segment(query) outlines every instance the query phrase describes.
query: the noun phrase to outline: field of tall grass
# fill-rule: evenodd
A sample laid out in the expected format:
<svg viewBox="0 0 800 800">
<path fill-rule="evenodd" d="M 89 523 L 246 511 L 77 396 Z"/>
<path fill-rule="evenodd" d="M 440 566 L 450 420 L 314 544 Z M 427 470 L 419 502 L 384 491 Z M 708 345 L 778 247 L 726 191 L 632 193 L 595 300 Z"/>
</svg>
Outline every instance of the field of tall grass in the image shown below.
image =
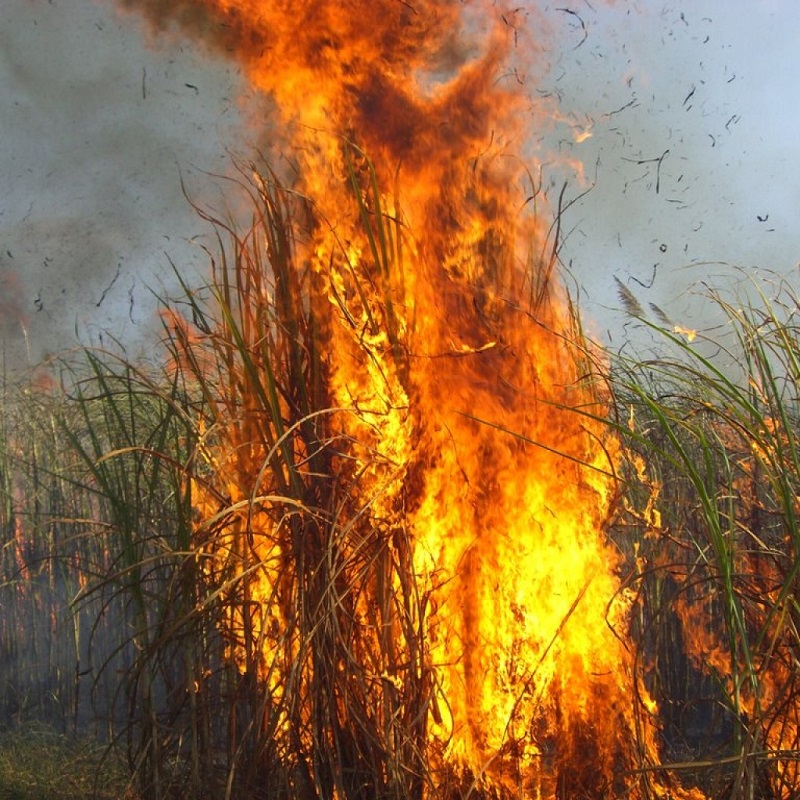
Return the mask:
<svg viewBox="0 0 800 800">
<path fill-rule="evenodd" d="M 424 603 L 409 557 L 414 544 L 402 530 L 383 530 L 353 499 L 354 470 L 327 394 L 320 332 L 328 322 L 316 303 L 315 274 L 296 260 L 311 218 L 305 201 L 264 173 L 246 187 L 254 208 L 248 229 L 205 215 L 217 235 L 209 287 L 188 287 L 180 299 L 164 303 L 162 354 L 151 364 L 132 364 L 123 354 L 91 350 L 49 366 L 57 380 L 48 389 L 19 376 L 4 383 L 0 423 L 0 722 L 0 765 L 24 733 L 41 725 L 69 740 L 88 736 L 103 744 L 110 759 L 122 759 L 130 798 L 403 798 L 463 796 L 427 745 L 427 719 L 437 713 L 435 679 L 425 659 Z M 621 298 L 653 333 L 647 357 L 587 349 L 586 365 L 610 391 L 612 412 L 605 422 L 622 442 L 618 505 L 607 534 L 624 556 L 621 589 L 637 598 L 628 638 L 641 676 L 659 711 L 642 696 L 630 700 L 660 720 L 663 764 L 642 764 L 644 794 L 665 797 L 663 785 L 697 787 L 710 798 L 800 798 L 800 660 L 798 588 L 800 565 L 800 348 L 797 295 L 788 283 L 753 277 L 746 292 L 708 294 L 725 321 L 713 338 L 689 334 L 662 317 L 650 322 L 629 296 Z M 402 242 L 397 222 L 361 201 L 371 258 L 384 270 Z M 14 790 L 8 769 L 0 771 L 0 798 Z M 358 619 L 353 609 L 367 597 L 368 619 Z M 463 795 L 493 797 L 475 785 Z M 90 770 L 106 775 L 100 758 Z"/>
</svg>

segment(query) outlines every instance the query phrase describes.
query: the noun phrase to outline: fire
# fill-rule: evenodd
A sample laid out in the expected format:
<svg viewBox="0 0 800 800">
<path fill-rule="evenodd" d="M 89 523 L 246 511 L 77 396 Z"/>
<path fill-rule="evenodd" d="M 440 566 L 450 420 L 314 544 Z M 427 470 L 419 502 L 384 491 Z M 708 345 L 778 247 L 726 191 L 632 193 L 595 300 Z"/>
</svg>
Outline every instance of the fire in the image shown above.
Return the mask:
<svg viewBox="0 0 800 800">
<path fill-rule="evenodd" d="M 293 192 L 308 198 L 312 217 L 309 239 L 298 246 L 326 355 L 325 379 L 337 452 L 326 463 L 349 477 L 356 514 L 348 533 L 368 518 L 366 538 L 346 545 L 339 576 L 360 558 L 377 530 L 388 540 L 375 551 L 396 563 L 390 589 L 364 572 L 364 590 L 347 606 L 349 619 L 381 641 L 347 655 L 372 664 L 363 679 L 384 702 L 389 723 L 414 705 L 432 761 L 464 780 L 522 797 L 639 795 L 636 768 L 656 754 L 654 725 L 635 713 L 634 695 L 647 696 L 636 680 L 632 655 L 623 642 L 631 601 L 617 580 L 618 556 L 605 537 L 604 527 L 614 510 L 616 446 L 602 423 L 603 399 L 583 374 L 587 356 L 572 334 L 567 307 L 552 277 L 556 256 L 540 208 L 539 189 L 521 158 L 525 130 L 541 113 L 526 87 L 521 52 L 535 53 L 522 12 L 484 2 L 376 0 L 372 2 L 262 2 L 243 0 L 123 0 L 163 24 L 168 18 L 242 64 L 253 85 L 274 99 L 282 133 L 273 146 L 287 152 L 298 170 Z M 283 566 L 291 551 L 273 517 L 261 510 L 272 502 L 252 480 L 279 442 L 260 442 L 243 426 L 236 434 L 245 446 L 207 458 L 229 477 L 228 516 L 214 516 L 216 498 L 197 486 L 205 515 L 222 528 L 212 550 L 236 550 L 236 525 L 260 532 L 251 553 L 240 552 L 239 573 L 259 576 L 248 602 L 279 609 Z M 269 682 L 278 695 L 289 678 L 275 667 L 279 648 L 299 659 L 299 645 L 281 639 L 286 612 L 272 611 L 253 631 L 263 644 Z M 416 609 L 390 610 L 386 592 L 412 593 L 403 581 L 412 576 L 421 599 Z M 422 677 L 425 693 L 392 711 L 412 670 Z M 423 629 L 424 653 L 391 641 L 406 626 Z M 339 696 L 338 713 L 347 726 L 346 692 L 358 704 L 363 687 L 354 683 Z M 249 628 L 241 615 L 230 623 L 237 631 Z"/>
<path fill-rule="evenodd" d="M 684 590 L 674 604 L 681 622 L 687 655 L 698 670 L 709 670 L 720 683 L 734 721 L 734 734 L 745 752 L 758 754 L 763 748 L 775 756 L 768 768 L 756 761 L 745 772 L 756 773 L 755 778 L 739 769 L 735 779 L 744 785 L 747 779 L 761 779 L 766 786 L 771 769 L 772 796 L 783 798 L 795 796 L 800 773 L 795 755 L 800 737 L 800 714 L 796 703 L 790 700 L 797 673 L 797 661 L 793 653 L 794 627 L 784 624 L 789 612 L 785 590 L 787 564 L 774 532 L 760 530 L 758 514 L 766 514 L 770 505 L 761 498 L 764 468 L 781 462 L 790 448 L 784 422 L 765 416 L 760 421 L 763 430 L 743 431 L 718 421 L 713 426 L 714 433 L 725 445 L 726 452 L 734 456 L 737 472 L 730 485 L 741 511 L 735 518 L 740 530 L 726 533 L 730 538 L 731 583 L 728 592 L 718 590 L 723 579 L 703 559 L 687 568 Z M 760 640 L 769 641 L 767 649 L 753 646 Z M 741 636 L 730 636 L 729 630 L 739 627 Z M 751 378 L 750 384 L 754 391 L 761 390 Z M 748 543 L 751 537 L 757 546 Z"/>
</svg>

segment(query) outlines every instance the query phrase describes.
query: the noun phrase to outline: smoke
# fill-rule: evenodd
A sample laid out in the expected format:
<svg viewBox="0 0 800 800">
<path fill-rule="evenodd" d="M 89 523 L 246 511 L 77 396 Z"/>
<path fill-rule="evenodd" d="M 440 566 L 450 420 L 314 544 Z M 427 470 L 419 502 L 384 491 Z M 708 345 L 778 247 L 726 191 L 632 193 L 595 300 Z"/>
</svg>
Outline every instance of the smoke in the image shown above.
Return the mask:
<svg viewBox="0 0 800 800">
<path fill-rule="evenodd" d="M 240 62 L 254 87 L 276 98 L 284 141 L 299 142 L 324 134 L 332 137 L 353 134 L 376 161 L 385 161 L 413 171 L 428 169 L 442 151 L 446 159 L 485 144 L 492 134 L 491 125 L 502 111 L 504 128 L 511 128 L 511 112 L 521 113 L 520 72 L 501 74 L 500 67 L 508 57 L 512 37 L 525 37 L 520 11 L 486 17 L 466 12 L 463 4 L 457 1 L 404 3 L 388 0 L 366 4 L 325 2 L 273 3 L 266 12 L 258 3 L 176 3 L 151 0 L 119 0 L 123 8 L 140 12 L 158 32 L 178 29 L 213 52 Z M 522 47 L 518 47 L 514 57 L 520 62 Z"/>
<path fill-rule="evenodd" d="M 4 0 L 0 8 L 0 109 L 5 123 L 0 168 L 5 187 L 0 202 L 1 271 L 17 273 L 18 287 L 2 310 L 2 347 L 23 363 L 76 342 L 76 325 L 85 341 L 106 330 L 127 342 L 139 341 L 157 329 L 150 290 L 170 290 L 167 255 L 192 276 L 205 270 L 205 257 L 184 242 L 204 232 L 180 191 L 179 179 L 196 168 L 220 174 L 230 170 L 228 147 L 249 147 L 242 119 L 250 131 L 266 130 L 266 103 L 257 101 L 235 62 L 237 34 L 196 2 L 126 4 L 135 14 L 119 16 L 116 5 L 80 0 Z M 579 17 L 558 7 L 509 23 L 547 45 L 550 72 L 530 39 L 521 38 L 512 56 L 532 51 L 541 69 L 527 80 L 526 93 L 547 95 L 563 116 L 594 135 L 578 144 L 569 130 L 535 119 L 527 152 L 556 152 L 582 165 L 595 188 L 566 215 L 564 257 L 584 291 L 582 301 L 601 335 L 620 345 L 622 318 L 609 310 L 619 307 L 612 276 L 619 276 L 644 303 L 655 302 L 683 325 L 703 327 L 704 306 L 683 299 L 686 287 L 706 278 L 722 286 L 732 279 L 729 267 L 703 265 L 710 260 L 791 272 L 797 260 L 792 244 L 799 178 L 793 134 L 797 127 L 776 75 L 793 76 L 792 51 L 786 41 L 800 10 L 787 1 L 761 5 L 744 26 L 720 0 L 669 5 L 575 7 Z M 448 29 L 443 16 L 439 40 L 427 76 L 416 75 L 429 98 L 477 53 L 478 19 Z M 406 116 L 378 81 L 362 110 Z M 143 50 L 136 20 L 143 14 L 150 20 L 152 50 Z M 653 165 L 636 162 L 661 156 L 668 149 L 657 194 Z M 286 145 L 270 130 L 258 144 L 276 152 Z M 28 357 L 20 320 L 27 320 L 30 348 Z M 443 14 L 471 5 L 437 4 Z M 405 149 L 418 138 L 416 129 L 407 128 Z M 121 268 L 120 275 L 99 307 L 95 305 Z M 525 109 L 516 109 L 521 124 L 532 123 Z M 211 183 L 189 180 L 190 192 Z M 575 196 L 581 189 L 573 179 L 567 196 Z M 456 105 L 469 118 L 477 109 Z M 447 122 L 448 107 L 442 106 L 439 121 Z M 452 134 L 446 125 L 428 133 Z"/>
<path fill-rule="evenodd" d="M 19 275 L 10 265 L 4 262 L 13 260 L 10 251 L 6 251 L 5 258 L 0 254 L 0 326 L 4 335 L 17 328 L 25 328 L 28 324 L 28 319 L 23 309 L 23 291 Z"/>
<path fill-rule="evenodd" d="M 191 192 L 210 182 L 192 178 L 198 170 L 228 172 L 231 158 L 222 143 L 234 140 L 247 90 L 234 69 L 193 52 L 146 52 L 137 37 L 109 6 L 59 0 L 6 0 L 0 9 L 0 108 L 5 125 L 0 163 L 4 189 L 0 202 L 0 340 L 5 368 L 24 367 L 79 343 L 109 344 L 113 337 L 135 352 L 159 330 L 152 291 L 162 295 L 172 289 L 167 258 L 171 257 L 191 281 L 206 270 L 206 256 L 188 242 L 205 231 L 181 192 L 182 176 Z"/>
<path fill-rule="evenodd" d="M 291 91 L 278 100 L 284 133 L 294 125 L 356 131 L 374 159 L 413 170 L 415 154 L 431 168 L 428 156 L 445 140 L 456 154 L 504 129 L 519 156 L 545 162 L 544 180 L 559 173 L 554 160 L 570 161 L 587 174 L 582 186 L 571 174 L 570 197 L 595 182 L 594 189 L 571 210 L 564 229 L 570 233 L 562 254 L 584 290 L 590 313 L 604 324 L 597 332 L 617 345 L 635 333 L 619 331 L 626 319 L 611 310 L 619 307 L 612 278 L 617 276 L 647 304 L 655 303 L 683 326 L 712 328 L 714 324 L 702 299 L 686 296 L 690 286 L 734 284 L 733 264 L 789 272 L 797 259 L 789 249 L 795 199 L 792 178 L 796 162 L 787 146 L 767 144 L 762 121 L 774 115 L 779 102 L 766 96 L 771 71 L 760 42 L 779 39 L 779 14 L 756 14 L 751 22 L 758 35 L 743 30 L 717 0 L 671 7 L 605 7 L 549 10 L 530 4 L 502 23 L 517 41 L 498 40 L 474 11 L 480 4 L 380 3 L 373 13 L 351 14 L 360 4 L 305 3 L 302 10 L 287 6 L 284 27 L 266 26 L 255 2 L 246 13 L 199 10 L 196 4 L 125 0 L 124 7 L 147 15 L 154 31 L 181 30 L 219 53 L 238 59 L 254 83 L 268 93 L 289 85 Z M 477 77 L 499 82 L 493 88 L 517 97 L 504 107 L 505 118 L 479 102 L 496 94 L 485 86 L 452 85 L 436 93 L 472 60 Z M 330 76 L 342 82 L 346 112 L 319 104 L 314 89 Z M 535 113 L 544 93 L 567 122 L 594 135 L 576 142 L 570 131 Z M 315 35 L 317 60 L 309 66 L 298 57 Z M 390 34 L 410 28 L 416 32 L 412 49 Z M 772 124 L 769 142 L 790 133 L 796 126 Z M 360 56 L 376 65 L 370 72 L 350 68 Z M 556 59 L 549 72 L 537 42 L 548 43 L 547 58 Z M 524 89 L 512 85 L 517 77 L 528 82 Z M 784 16 L 792 11 L 784 4 L 776 5 Z M 286 81 L 287 71 L 296 73 L 296 81 Z"/>
</svg>

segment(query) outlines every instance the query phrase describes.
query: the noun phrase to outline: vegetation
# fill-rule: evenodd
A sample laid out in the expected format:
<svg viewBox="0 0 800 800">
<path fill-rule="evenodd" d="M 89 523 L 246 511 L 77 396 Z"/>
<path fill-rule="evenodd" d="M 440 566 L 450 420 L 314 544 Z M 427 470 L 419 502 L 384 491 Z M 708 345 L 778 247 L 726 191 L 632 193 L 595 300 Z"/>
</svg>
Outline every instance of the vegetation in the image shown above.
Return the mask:
<svg viewBox="0 0 800 800">
<path fill-rule="evenodd" d="M 662 355 L 642 361 L 613 360 L 612 382 L 621 418 L 616 427 L 629 446 L 627 498 L 629 526 L 622 531 L 637 560 L 630 582 L 641 594 L 640 640 L 644 657 L 649 657 L 650 682 L 667 720 L 666 734 L 676 752 L 708 763 L 709 776 L 724 777 L 728 797 L 795 797 L 800 790 L 798 722 L 798 607 L 796 597 L 800 553 L 798 549 L 800 394 L 800 341 L 796 322 L 797 296 L 789 284 L 753 278 L 732 300 L 713 290 L 709 296 L 726 321 L 724 332 L 711 339 L 680 329 L 658 328 Z"/>
<path fill-rule="evenodd" d="M 85 800 L 91 796 L 99 800 L 121 800 L 126 797 L 128 776 L 123 764 L 111 758 L 106 750 L 90 737 L 75 737 L 55 733 L 49 728 L 28 723 L 18 731 L 0 733 L 0 796 L 6 800 Z"/>
<path fill-rule="evenodd" d="M 424 660 L 424 598 L 415 582 L 406 532 L 369 517 L 354 490 L 364 477 L 345 456 L 338 410 L 330 407 L 318 332 L 327 324 L 314 272 L 296 262 L 296 245 L 312 226 L 309 205 L 266 174 L 248 186 L 255 214 L 247 231 L 209 217 L 218 235 L 211 285 L 164 309 L 165 369 L 136 365 L 112 353 L 92 352 L 64 367 L 58 390 L 6 385 L 0 433 L 0 709 L 15 733 L 0 740 L 0 797 L 45 796 L 91 797 L 87 785 L 57 789 L 59 773 L 108 774 L 64 735 L 91 733 L 126 761 L 132 796 L 146 800 L 176 797 L 420 798 L 446 783 L 435 754 L 426 750 L 426 720 L 436 713 L 435 676 Z M 747 799 L 798 797 L 800 509 L 800 339 L 792 287 L 753 281 L 754 299 L 712 297 L 727 323 L 726 336 L 708 340 L 648 322 L 661 344 L 658 358 L 587 358 L 610 389 L 615 412 L 607 421 L 622 443 L 619 512 L 610 533 L 625 556 L 624 588 L 639 597 L 631 634 L 644 684 L 660 706 L 665 761 L 686 785 L 698 785 L 710 796 Z M 383 274 L 401 258 L 399 223 L 383 214 L 367 168 L 364 194 L 350 168 L 374 262 Z M 38 750 L 20 750 L 37 718 L 54 725 L 59 734 L 41 734 L 52 776 L 31 768 Z M 383 311 L 393 347 L 393 313 L 388 293 Z M 97 797 L 112 796 L 105 780 L 96 786 Z"/>
</svg>

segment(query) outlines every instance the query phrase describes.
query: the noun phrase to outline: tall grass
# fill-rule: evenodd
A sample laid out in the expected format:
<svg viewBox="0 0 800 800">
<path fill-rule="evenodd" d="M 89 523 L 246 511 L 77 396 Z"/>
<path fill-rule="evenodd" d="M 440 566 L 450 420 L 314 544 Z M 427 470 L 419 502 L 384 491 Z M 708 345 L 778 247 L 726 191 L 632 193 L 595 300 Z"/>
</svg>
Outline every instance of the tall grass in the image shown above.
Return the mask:
<svg viewBox="0 0 800 800">
<path fill-rule="evenodd" d="M 310 203 L 265 171 L 244 177 L 253 218 L 245 227 L 198 209 L 216 233 L 210 284 L 164 306 L 163 363 L 155 368 L 91 350 L 64 369 L 61 389 L 45 394 L 6 385 L 0 432 L 1 541 L 0 705 L 22 724 L 40 707 L 65 730 L 83 728 L 93 715 L 106 720 L 109 740 L 127 756 L 133 795 L 139 798 L 405 798 L 477 796 L 449 776 L 427 739 L 427 723 L 441 712 L 435 672 L 426 658 L 425 623 L 429 598 L 416 583 L 408 531 L 362 487 L 393 465 L 362 441 L 355 460 L 347 409 L 332 407 L 325 344 L 333 313 L 347 315 L 343 297 L 329 297 L 303 249 L 320 223 Z M 756 284 L 755 300 L 737 303 L 711 293 L 727 322 L 727 335 L 702 341 L 647 322 L 661 342 L 659 356 L 639 359 L 587 349 L 586 373 L 600 371 L 617 413 L 606 421 L 623 444 L 622 494 L 613 536 L 629 558 L 624 590 L 639 594 L 633 635 L 643 680 L 659 703 L 666 757 L 672 768 L 713 796 L 790 799 L 800 794 L 797 593 L 800 568 L 800 361 L 795 295 L 787 285 Z M 371 166 L 352 150 L 348 172 L 367 247 L 364 273 L 350 272 L 348 290 L 361 297 L 369 324 L 382 329 L 401 374 L 405 355 L 397 334 L 391 282 L 402 281 L 404 234 L 399 221 L 384 213 Z M 345 244 L 329 258 L 346 269 Z M 44 675 L 45 686 L 33 686 L 30 674 Z"/>
<path fill-rule="evenodd" d="M 6 538 L 3 549 L 5 661 L 17 671 L 3 682 L 7 693 L 28 686 L 21 671 L 42 671 L 39 657 L 18 652 L 31 624 L 50 619 L 46 608 L 23 613 L 25 600 L 38 605 L 44 595 L 30 571 L 62 571 L 69 583 L 53 598 L 67 625 L 74 619 L 74 656 L 58 662 L 73 665 L 97 714 L 108 717 L 111 742 L 127 752 L 134 791 L 140 798 L 191 797 L 421 797 L 429 780 L 424 753 L 432 680 L 421 643 L 425 600 L 416 590 L 406 530 L 372 516 L 360 488 L 365 469 L 356 469 L 340 420 L 343 410 L 330 408 L 321 345 L 329 300 L 322 300 L 318 274 L 297 261 L 297 243 L 314 221 L 306 200 L 278 186 L 268 172 L 246 183 L 255 215 L 244 233 L 224 220 L 205 215 L 218 235 L 211 285 L 164 309 L 164 369 L 136 365 L 113 353 L 89 351 L 64 369 L 62 391 L 45 400 L 46 414 L 23 402 L 14 405 L 21 417 L 2 452 L 13 465 L 3 470 Z M 351 175 L 376 270 L 386 272 L 399 256 L 396 222 L 367 210 L 371 171 L 351 161 Z M 63 485 L 69 501 L 55 508 L 43 503 Z M 39 541 L 56 521 L 65 531 L 57 540 Z M 62 643 L 63 622 L 44 639 Z M 364 194 L 356 170 L 368 176 Z"/>
<path fill-rule="evenodd" d="M 296 243 L 312 220 L 305 200 L 278 186 L 267 173 L 247 185 L 254 211 L 251 227 L 242 233 L 222 219 L 208 217 L 219 237 L 207 293 L 186 290 L 183 307 L 164 309 L 167 370 L 156 379 L 122 360 L 88 353 L 86 371 L 70 381 L 77 416 L 64 423 L 65 434 L 82 465 L 74 480 L 99 503 L 96 515 L 112 530 L 110 559 L 78 597 L 123 604 L 127 638 L 121 648 L 129 657 L 120 686 L 128 709 L 128 749 L 136 790 L 141 797 L 267 796 L 272 797 L 421 797 L 426 783 L 425 730 L 431 686 L 421 641 L 424 599 L 417 595 L 406 532 L 374 518 L 357 491 L 364 474 L 355 468 L 340 424 L 327 396 L 321 330 L 328 322 L 314 271 L 296 262 Z M 383 219 L 369 230 L 375 258 L 388 259 L 395 249 Z"/>
<path fill-rule="evenodd" d="M 93 625 L 101 636 L 106 629 L 104 621 L 97 619 L 97 607 L 76 614 L 69 604 L 87 578 L 81 566 L 94 557 L 95 543 L 82 537 L 86 520 L 94 517 L 90 499 L 76 489 L 68 473 L 75 460 L 62 434 L 60 420 L 65 410 L 64 399 L 59 393 L 41 390 L 35 383 L 36 375 L 4 381 L 2 392 L 3 414 L 0 423 L 0 524 L 3 535 L 0 563 L 0 708 L 8 724 L 44 718 L 55 722 L 60 731 L 75 730 L 79 724 L 86 724 L 90 716 L 87 635 Z"/>
<path fill-rule="evenodd" d="M 124 628 L 118 645 L 95 670 L 99 679 L 123 662 L 112 707 L 124 714 L 128 756 L 142 797 L 162 797 L 171 785 L 187 779 L 173 763 L 185 759 L 199 768 L 190 772 L 190 790 L 198 789 L 211 762 L 201 758 L 202 743 L 210 738 L 211 714 L 203 704 L 202 676 L 214 668 L 219 647 L 215 617 L 202 603 L 202 586 L 194 545 L 189 477 L 195 439 L 187 394 L 178 377 L 158 382 L 123 360 L 88 352 L 84 371 L 72 378 L 70 391 L 72 415 L 63 421 L 64 435 L 78 459 L 72 480 L 97 504 L 94 516 L 107 526 L 102 562 L 88 564 L 91 577 L 75 599 L 75 604 L 100 603 L 104 613 L 115 613 Z"/>
<path fill-rule="evenodd" d="M 243 235 L 216 219 L 211 220 L 221 235 L 211 311 L 190 292 L 188 301 L 195 328 L 175 321 L 169 337 L 175 368 L 196 387 L 203 399 L 201 415 L 203 470 L 196 470 L 193 483 L 196 502 L 203 510 L 202 538 L 207 539 L 205 567 L 228 617 L 224 623 L 236 703 L 228 741 L 230 763 L 236 765 L 239 788 L 269 787 L 269 796 L 320 797 L 420 797 L 425 779 L 424 748 L 428 693 L 421 641 L 422 607 L 411 572 L 409 544 L 404 530 L 381 523 L 358 498 L 362 472 L 355 468 L 339 417 L 348 411 L 331 408 L 325 377 L 326 359 L 320 349 L 330 306 L 314 270 L 298 261 L 297 242 L 313 219 L 306 201 L 277 185 L 269 173 L 250 185 L 255 213 L 252 225 Z M 377 270 L 393 252 L 382 216 L 374 229 L 364 213 Z"/>
<path fill-rule="evenodd" d="M 641 636 L 649 652 L 652 683 L 671 724 L 671 741 L 682 740 L 687 761 L 702 761 L 718 782 L 725 776 L 727 797 L 796 797 L 800 789 L 798 723 L 800 703 L 797 583 L 800 568 L 799 529 L 800 342 L 796 320 L 797 296 L 790 285 L 752 279 L 751 291 L 728 300 L 720 291 L 708 293 L 727 325 L 711 339 L 652 326 L 662 338 L 659 356 L 642 361 L 616 359 L 613 380 L 618 407 L 628 418 L 617 427 L 628 443 L 632 490 L 628 495 L 636 536 L 637 572 L 633 580 L 643 599 Z"/>
</svg>

